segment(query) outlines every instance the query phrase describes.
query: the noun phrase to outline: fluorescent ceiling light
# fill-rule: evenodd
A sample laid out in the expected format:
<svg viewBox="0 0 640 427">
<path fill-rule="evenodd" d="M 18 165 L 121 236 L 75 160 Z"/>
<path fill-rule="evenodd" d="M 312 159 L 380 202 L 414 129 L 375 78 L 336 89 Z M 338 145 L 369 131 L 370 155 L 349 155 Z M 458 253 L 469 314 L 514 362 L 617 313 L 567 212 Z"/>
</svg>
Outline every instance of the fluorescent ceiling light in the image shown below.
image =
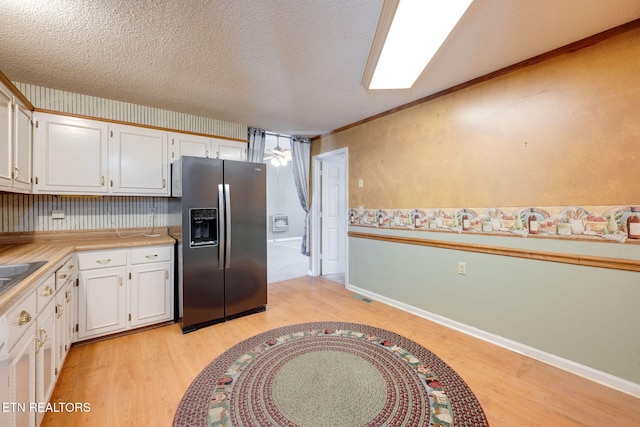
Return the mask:
<svg viewBox="0 0 640 427">
<path fill-rule="evenodd" d="M 385 0 L 372 45 L 362 83 L 367 89 L 406 89 L 412 86 L 471 4 L 472 0 Z"/>
</svg>

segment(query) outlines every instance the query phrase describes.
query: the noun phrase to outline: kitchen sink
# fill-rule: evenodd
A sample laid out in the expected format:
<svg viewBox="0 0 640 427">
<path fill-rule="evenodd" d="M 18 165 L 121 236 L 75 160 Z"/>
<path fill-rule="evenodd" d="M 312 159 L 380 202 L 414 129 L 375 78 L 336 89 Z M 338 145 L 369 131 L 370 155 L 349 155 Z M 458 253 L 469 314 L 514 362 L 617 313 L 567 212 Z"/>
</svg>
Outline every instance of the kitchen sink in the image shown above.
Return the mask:
<svg viewBox="0 0 640 427">
<path fill-rule="evenodd" d="M 0 295 L 12 288 L 15 285 L 46 263 L 46 261 L 35 261 L 37 262 L 22 263 L 16 264 L 0 265 Z"/>
</svg>

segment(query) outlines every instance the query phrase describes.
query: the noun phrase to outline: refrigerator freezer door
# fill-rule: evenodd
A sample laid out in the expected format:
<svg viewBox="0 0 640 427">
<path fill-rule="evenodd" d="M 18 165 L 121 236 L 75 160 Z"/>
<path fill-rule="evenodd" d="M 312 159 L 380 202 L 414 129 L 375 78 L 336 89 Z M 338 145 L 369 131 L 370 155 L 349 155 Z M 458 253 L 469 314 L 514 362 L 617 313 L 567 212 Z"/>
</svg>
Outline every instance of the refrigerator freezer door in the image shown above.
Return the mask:
<svg viewBox="0 0 640 427">
<path fill-rule="evenodd" d="M 224 244 L 221 240 L 218 245 L 193 247 L 185 239 L 182 246 L 182 296 L 183 316 L 182 323 L 183 331 L 194 329 L 199 325 L 215 322 L 224 318 L 224 270 L 218 268 L 219 250 L 222 250 Z M 183 162 L 181 166 L 182 182 L 182 191 L 181 204 L 182 224 L 189 224 L 189 210 L 197 208 L 217 208 L 219 226 L 224 220 L 222 213 L 224 208 L 218 204 L 217 184 L 223 184 L 223 166 L 221 160 L 191 157 L 183 157 L 177 161 Z"/>
<path fill-rule="evenodd" d="M 224 183 L 229 195 L 228 214 L 232 219 L 228 233 L 233 237 L 227 241 L 230 246 L 227 254 L 229 267 L 225 269 L 225 315 L 229 317 L 265 306 L 267 302 L 266 253 L 266 168 L 264 164 L 230 161 L 224 161 Z"/>
</svg>

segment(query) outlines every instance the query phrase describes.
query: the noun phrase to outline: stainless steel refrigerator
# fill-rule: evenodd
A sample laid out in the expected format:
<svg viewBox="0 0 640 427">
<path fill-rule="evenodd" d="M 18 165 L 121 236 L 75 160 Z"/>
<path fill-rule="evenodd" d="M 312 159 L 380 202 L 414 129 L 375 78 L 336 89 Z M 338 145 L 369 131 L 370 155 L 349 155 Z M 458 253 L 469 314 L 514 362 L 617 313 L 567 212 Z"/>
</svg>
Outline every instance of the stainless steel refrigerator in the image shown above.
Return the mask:
<svg viewBox="0 0 640 427">
<path fill-rule="evenodd" d="M 177 240 L 176 269 L 176 320 L 182 317 L 182 332 L 186 333 L 207 325 L 242 315 L 265 310 L 267 302 L 266 215 L 266 166 L 262 164 L 184 156 L 172 164 L 172 196 L 169 202 L 169 234 Z"/>
</svg>

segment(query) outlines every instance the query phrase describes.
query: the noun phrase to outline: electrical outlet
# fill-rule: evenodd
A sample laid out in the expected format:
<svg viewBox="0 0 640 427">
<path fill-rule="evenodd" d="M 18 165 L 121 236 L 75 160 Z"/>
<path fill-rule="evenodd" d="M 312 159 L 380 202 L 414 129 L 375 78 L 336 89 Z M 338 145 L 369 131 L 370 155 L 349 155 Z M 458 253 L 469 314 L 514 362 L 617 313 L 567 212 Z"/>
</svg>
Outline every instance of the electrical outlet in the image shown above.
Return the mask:
<svg viewBox="0 0 640 427">
<path fill-rule="evenodd" d="M 63 219 L 65 218 L 65 214 L 64 210 L 52 210 L 51 213 L 51 218 L 54 219 Z"/>
<path fill-rule="evenodd" d="M 458 262 L 458 274 L 462 275 L 466 275 L 466 263 L 464 262 Z"/>
</svg>

